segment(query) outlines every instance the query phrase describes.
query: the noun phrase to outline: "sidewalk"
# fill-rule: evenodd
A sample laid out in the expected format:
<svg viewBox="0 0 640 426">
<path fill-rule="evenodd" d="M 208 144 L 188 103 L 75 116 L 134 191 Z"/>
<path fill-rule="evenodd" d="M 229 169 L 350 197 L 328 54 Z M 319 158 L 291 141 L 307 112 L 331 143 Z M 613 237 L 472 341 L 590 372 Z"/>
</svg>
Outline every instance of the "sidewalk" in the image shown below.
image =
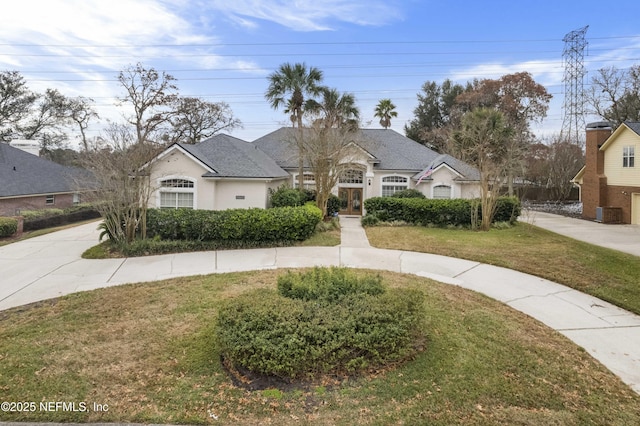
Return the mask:
<svg viewBox="0 0 640 426">
<path fill-rule="evenodd" d="M 640 394 L 640 317 L 603 301 L 550 281 L 515 271 L 470 261 L 423 253 L 371 248 L 358 218 L 341 218 L 342 230 L 342 244 L 336 247 L 295 247 L 186 253 L 122 259 L 89 260 L 79 258 L 82 252 L 98 242 L 97 222 L 0 247 L 0 269 L 7 278 L 0 281 L 0 310 L 81 291 L 129 283 L 203 274 L 253 270 L 318 266 L 340 266 L 375 269 L 412 274 L 459 286 L 485 294 L 529 315 L 561 333 L 582 347 Z"/>
</svg>

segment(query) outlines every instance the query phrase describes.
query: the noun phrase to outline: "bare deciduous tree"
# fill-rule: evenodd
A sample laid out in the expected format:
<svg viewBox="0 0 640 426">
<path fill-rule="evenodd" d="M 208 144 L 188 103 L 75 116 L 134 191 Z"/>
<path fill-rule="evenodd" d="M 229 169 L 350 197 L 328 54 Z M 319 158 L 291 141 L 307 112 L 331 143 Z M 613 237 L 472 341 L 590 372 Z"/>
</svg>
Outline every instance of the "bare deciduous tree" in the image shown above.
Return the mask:
<svg viewBox="0 0 640 426">
<path fill-rule="evenodd" d="M 174 109 L 174 113 L 170 119 L 171 127 L 168 134 L 170 142 L 179 142 L 191 144 L 197 143 L 223 130 L 232 130 L 242 126 L 240 120 L 234 117 L 231 109 L 227 103 L 223 102 L 207 102 L 201 99 L 193 97 L 178 97 L 175 102 Z"/>
<path fill-rule="evenodd" d="M 611 67 L 600 69 L 592 79 L 591 89 L 588 94 L 588 100 L 593 112 L 612 124 L 616 128 L 625 121 L 640 121 L 640 66 L 636 65 L 626 70 L 620 70 L 615 67 Z"/>
<path fill-rule="evenodd" d="M 175 78 L 164 72 L 160 73 L 153 68 L 146 68 L 138 62 L 135 66 L 131 66 L 119 73 L 118 80 L 126 91 L 126 95 L 120 98 L 120 102 L 131 104 L 135 113 L 125 119 L 135 127 L 136 143 L 143 143 L 150 142 L 152 137 L 160 137 L 157 133 L 168 123 L 175 111 L 170 107 L 176 102 L 178 94 L 178 87 L 174 84 Z"/>
<path fill-rule="evenodd" d="M 143 239 L 146 235 L 146 212 L 153 189 L 148 181 L 150 162 L 158 152 L 158 147 L 152 144 L 144 144 L 138 143 L 135 129 L 126 124 L 111 123 L 105 130 L 107 146 L 99 150 L 88 151 L 84 155 L 85 168 L 92 173 L 92 182 L 96 190 L 86 194 L 87 201 L 93 204 L 103 217 L 105 232 L 114 244 L 124 244 L 131 243 L 139 234 Z"/>
</svg>

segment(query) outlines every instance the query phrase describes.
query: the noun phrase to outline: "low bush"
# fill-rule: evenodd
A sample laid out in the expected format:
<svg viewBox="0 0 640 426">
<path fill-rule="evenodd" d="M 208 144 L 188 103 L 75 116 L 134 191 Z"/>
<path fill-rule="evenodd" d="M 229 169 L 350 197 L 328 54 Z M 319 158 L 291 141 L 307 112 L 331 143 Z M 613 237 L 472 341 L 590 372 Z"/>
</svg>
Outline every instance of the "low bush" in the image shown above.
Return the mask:
<svg viewBox="0 0 640 426">
<path fill-rule="evenodd" d="M 340 199 L 336 195 L 332 194 L 331 193 L 327 201 L 327 215 L 328 217 L 332 217 L 336 215 L 339 211 L 340 209 Z"/>
<path fill-rule="evenodd" d="M 375 197 L 363 201 L 368 215 L 374 215 L 378 220 L 383 222 L 402 221 L 415 225 L 444 227 L 455 226 L 471 226 L 471 213 L 474 200 L 466 199 L 430 199 L 383 197 Z M 504 222 L 515 223 L 520 213 L 520 203 L 518 199 L 513 197 L 500 197 L 497 202 L 496 213 L 492 222 Z"/>
<path fill-rule="evenodd" d="M 349 276 L 354 272 L 335 269 L 310 272 L 296 277 L 291 274 L 286 275 L 278 282 L 279 292 L 263 289 L 246 293 L 226 303 L 218 314 L 217 339 L 224 360 L 237 368 L 241 367 L 255 373 L 289 379 L 310 379 L 322 374 L 350 374 L 405 359 L 415 352 L 415 340 L 421 336 L 424 313 L 423 294 L 417 290 L 399 289 L 385 289 L 377 277 L 354 278 Z M 346 281 L 352 284 L 342 286 Z M 292 296 L 286 298 L 282 293 Z"/>
<path fill-rule="evenodd" d="M 382 294 L 384 289 L 380 275 L 369 275 L 361 277 L 344 268 L 314 268 L 313 270 L 303 273 L 295 273 L 289 272 L 278 278 L 278 292 L 283 296 L 288 298 L 306 300 L 322 300 L 330 302 L 335 302 L 348 295 L 364 294 L 375 295 Z"/>
<path fill-rule="evenodd" d="M 157 237 L 163 240 L 220 241 L 272 242 L 279 241 L 301 241 L 312 235 L 318 222 L 323 218 L 319 209 L 313 205 L 308 204 L 300 207 L 284 207 L 268 209 L 233 209 L 217 211 L 205 210 L 177 209 L 148 209 L 147 214 L 147 235 L 152 238 Z"/>
<path fill-rule="evenodd" d="M 280 207 L 294 207 L 304 205 L 308 199 L 307 193 L 294 188 L 291 188 L 284 185 L 279 187 L 275 190 L 271 189 L 269 190 L 270 202 L 271 207 L 275 208 Z"/>
<path fill-rule="evenodd" d="M 361 222 L 362 226 L 373 226 L 378 225 L 380 221 L 377 215 L 375 214 L 366 214 L 366 215 L 362 217 Z"/>
<path fill-rule="evenodd" d="M 404 190 L 398 191 L 393 194 L 392 197 L 397 198 L 419 198 L 423 199 L 426 198 L 424 194 L 418 190 L 414 189 L 406 189 Z"/>
<path fill-rule="evenodd" d="M 4 237 L 8 237 L 13 235 L 17 232 L 18 226 L 18 220 L 14 218 L 4 217 L 0 217 L 0 238 Z"/>
<path fill-rule="evenodd" d="M 54 227 L 87 220 L 99 218 L 100 214 L 90 204 L 82 204 L 64 209 L 53 208 L 34 210 L 24 210 L 20 213 L 24 218 L 24 231 L 30 231 Z"/>
</svg>

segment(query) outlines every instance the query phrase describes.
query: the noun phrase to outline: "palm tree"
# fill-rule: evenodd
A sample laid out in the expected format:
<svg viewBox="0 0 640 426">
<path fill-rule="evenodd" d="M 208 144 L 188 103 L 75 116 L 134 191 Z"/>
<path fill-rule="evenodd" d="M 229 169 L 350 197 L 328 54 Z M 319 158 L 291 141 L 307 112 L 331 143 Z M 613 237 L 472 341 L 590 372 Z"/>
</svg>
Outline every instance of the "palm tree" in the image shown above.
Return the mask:
<svg viewBox="0 0 640 426">
<path fill-rule="evenodd" d="M 379 117 L 381 126 L 383 126 L 386 130 L 391 124 L 391 118 L 399 116 L 395 110 L 396 106 L 392 102 L 390 99 L 381 99 L 375 108 L 375 112 L 374 117 Z"/>
<path fill-rule="evenodd" d="M 299 187 L 303 188 L 303 168 L 304 164 L 303 155 L 303 147 L 301 142 L 302 134 L 302 119 L 308 99 L 305 99 L 306 96 L 316 96 L 321 92 L 322 88 L 321 84 L 323 77 L 322 71 L 315 67 L 307 67 L 305 63 L 297 63 L 293 65 L 289 63 L 285 63 L 280 66 L 278 70 L 269 75 L 268 79 L 270 83 L 264 97 L 269 101 L 272 108 L 277 109 L 282 106 L 285 106 L 285 113 L 289 114 L 294 128 L 297 123 L 300 133 L 298 142 L 299 156 Z M 289 99 L 284 98 L 289 95 Z"/>
<path fill-rule="evenodd" d="M 325 88 L 322 92 L 322 98 L 320 102 L 310 102 L 308 106 L 308 110 L 318 113 L 322 113 L 321 121 L 325 128 L 344 128 L 348 126 L 353 129 L 357 128 L 360 115 L 359 109 L 356 105 L 355 96 L 350 93 L 345 93 L 341 94 L 337 89 L 331 88 Z"/>
</svg>

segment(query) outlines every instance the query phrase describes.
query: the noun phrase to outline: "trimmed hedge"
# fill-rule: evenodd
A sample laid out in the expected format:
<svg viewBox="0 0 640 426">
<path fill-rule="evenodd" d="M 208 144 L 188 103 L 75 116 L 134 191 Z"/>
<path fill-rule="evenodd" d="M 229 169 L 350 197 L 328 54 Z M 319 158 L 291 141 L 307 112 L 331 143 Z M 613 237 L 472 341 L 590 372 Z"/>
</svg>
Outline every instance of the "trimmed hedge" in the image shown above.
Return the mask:
<svg viewBox="0 0 640 426">
<path fill-rule="evenodd" d="M 411 198 L 375 197 L 363 201 L 368 215 L 372 215 L 381 221 L 402 221 L 412 224 L 425 226 L 430 225 L 445 227 L 450 226 L 469 226 L 471 222 L 471 216 L 472 206 L 479 200 L 461 199 L 431 199 Z M 500 197 L 497 202 L 496 213 L 492 222 L 504 222 L 515 223 L 520 213 L 521 206 L 519 200 L 514 197 Z M 375 220 L 369 222 L 375 223 Z"/>
<path fill-rule="evenodd" d="M 310 295 L 316 291 L 304 292 L 304 298 L 289 298 L 272 290 L 262 289 L 245 293 L 226 303 L 218 314 L 217 343 L 224 361 L 237 368 L 245 368 L 254 373 L 287 379 L 312 378 L 322 374 L 336 374 L 353 373 L 403 360 L 415 353 L 415 342 L 423 333 L 422 326 L 425 313 L 423 293 L 417 290 L 381 288 L 382 292 L 374 294 L 361 290 L 365 287 L 356 286 L 346 291 L 329 292 L 321 291 L 314 296 Z M 341 269 L 334 269 L 327 272 L 319 272 L 296 278 L 307 282 L 304 287 L 312 288 L 316 277 L 330 278 L 334 273 L 350 275 L 354 272 L 337 272 Z M 340 295 L 337 299 L 324 297 L 329 294 Z"/>
<path fill-rule="evenodd" d="M 382 283 L 382 278 L 378 275 L 368 275 L 364 277 L 359 277 L 344 268 L 315 268 L 307 273 L 295 273 L 289 272 L 278 278 L 278 291 L 282 296 L 293 299 L 310 300 L 321 300 L 331 302 L 337 301 L 346 296 L 359 294 L 378 295 L 384 293 L 384 287 Z"/>
<path fill-rule="evenodd" d="M 66 210 L 54 209 L 53 214 L 39 214 L 33 215 L 32 211 L 27 212 L 23 212 L 25 217 L 24 224 L 24 231 L 30 231 L 54 227 L 78 222 L 92 219 L 96 219 L 100 217 L 100 213 L 92 208 L 82 208 L 80 209 L 70 209 Z"/>
<path fill-rule="evenodd" d="M 14 218 L 0 217 L 0 237 L 8 237 L 13 235 L 17 232 L 18 226 L 18 220 Z"/>
<path fill-rule="evenodd" d="M 297 241 L 306 239 L 312 235 L 316 226 L 322 220 L 322 215 L 319 209 L 313 205 L 308 204 L 300 207 L 286 207 L 267 209 L 254 208 L 250 209 L 233 209 L 217 211 L 205 210 L 177 209 L 148 209 L 147 214 L 147 236 L 151 238 L 158 237 L 163 240 L 222 241 L 252 241 L 256 242 L 271 241 Z"/>
<path fill-rule="evenodd" d="M 404 190 L 398 191 L 393 194 L 392 197 L 397 198 L 416 198 L 425 199 L 426 197 L 423 193 L 418 190 L 414 189 L 406 189 Z"/>
</svg>

